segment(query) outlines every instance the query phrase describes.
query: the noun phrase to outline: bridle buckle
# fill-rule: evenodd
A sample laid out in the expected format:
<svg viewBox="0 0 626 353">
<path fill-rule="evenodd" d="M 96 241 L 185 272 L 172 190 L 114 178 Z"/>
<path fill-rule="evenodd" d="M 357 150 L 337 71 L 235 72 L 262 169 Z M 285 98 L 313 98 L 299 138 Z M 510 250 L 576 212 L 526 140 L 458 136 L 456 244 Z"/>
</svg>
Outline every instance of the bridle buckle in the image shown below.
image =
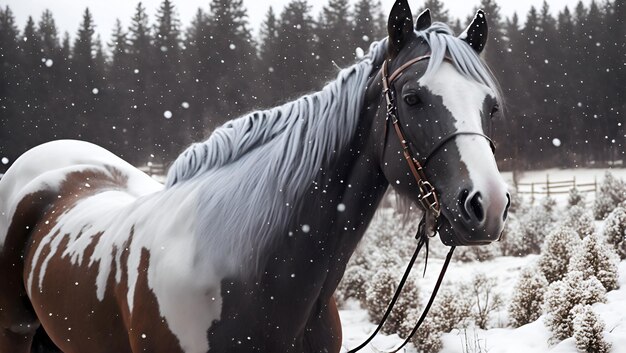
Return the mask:
<svg viewBox="0 0 626 353">
<path fill-rule="evenodd" d="M 439 217 L 441 212 L 440 205 L 434 186 L 430 182 L 423 180 L 418 181 L 419 196 L 419 200 L 421 204 L 425 210 L 429 210 L 433 212 L 435 216 L 435 219 Z"/>
</svg>

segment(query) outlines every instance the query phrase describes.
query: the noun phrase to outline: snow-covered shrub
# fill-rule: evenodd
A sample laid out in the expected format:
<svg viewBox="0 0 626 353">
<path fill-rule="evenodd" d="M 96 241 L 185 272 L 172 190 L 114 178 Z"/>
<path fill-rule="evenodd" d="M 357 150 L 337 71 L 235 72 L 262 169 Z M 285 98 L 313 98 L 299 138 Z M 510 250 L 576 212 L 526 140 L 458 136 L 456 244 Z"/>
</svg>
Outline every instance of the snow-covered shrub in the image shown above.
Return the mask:
<svg viewBox="0 0 626 353">
<path fill-rule="evenodd" d="M 443 347 L 443 343 L 441 339 L 442 333 L 439 329 L 436 321 L 428 317 L 423 323 L 418 332 L 414 336 L 411 341 L 414 345 L 419 353 L 436 353 L 440 351 Z"/>
<path fill-rule="evenodd" d="M 571 311 L 577 304 L 590 305 L 599 302 L 605 302 L 606 298 L 606 291 L 598 279 L 593 276 L 586 279 L 581 271 L 570 271 L 563 280 L 550 284 L 545 296 L 544 310 L 546 314 L 545 323 L 552 333 L 551 341 L 554 343 L 573 336 L 573 317 Z"/>
<path fill-rule="evenodd" d="M 365 303 L 366 285 L 370 278 L 370 272 L 362 266 L 356 265 L 351 265 L 346 270 L 343 277 L 336 290 L 336 298 L 339 305 L 340 305 L 348 298 L 353 298 L 358 300 L 362 303 Z"/>
<path fill-rule="evenodd" d="M 454 256 L 456 260 L 463 262 L 481 261 L 485 261 L 490 260 L 494 258 L 498 255 L 499 251 L 497 242 L 492 244 L 469 246 L 464 246 L 456 248 Z"/>
<path fill-rule="evenodd" d="M 536 320 L 542 315 L 542 308 L 544 301 L 544 296 L 548 283 L 543 274 L 534 267 L 530 267 L 523 270 L 514 288 L 513 293 L 509 307 L 509 315 L 513 326 L 518 327 L 527 324 Z"/>
<path fill-rule="evenodd" d="M 399 270 L 391 268 L 380 268 L 378 272 L 374 275 L 368 283 L 365 302 L 367 311 L 371 319 L 375 322 L 379 322 L 386 310 L 390 301 L 393 297 L 399 281 L 398 274 Z M 381 331 L 388 334 L 397 333 L 404 335 L 409 332 L 405 332 L 406 326 L 402 324 L 408 320 L 412 320 L 408 316 L 418 308 L 420 300 L 419 293 L 419 288 L 416 281 L 412 277 L 408 277 L 401 294 L 396 303 L 392 312 L 386 322 Z"/>
<path fill-rule="evenodd" d="M 626 206 L 617 206 L 607 217 L 604 226 L 604 236 L 607 242 L 612 245 L 621 259 L 626 259 Z"/>
<path fill-rule="evenodd" d="M 574 252 L 580 245 L 581 241 L 577 233 L 567 226 L 562 226 L 552 231 L 546 238 L 542 248 L 541 255 L 538 262 L 538 268 L 548 282 L 551 283 L 560 280 L 564 277 L 568 270 L 569 263 Z"/>
<path fill-rule="evenodd" d="M 584 206 L 585 202 L 585 195 L 578 190 L 579 189 L 575 187 L 571 189 L 570 190 L 568 196 L 568 206 Z"/>
<path fill-rule="evenodd" d="M 571 228 L 578 234 L 581 239 L 587 236 L 595 231 L 594 222 L 593 218 L 589 211 L 582 206 L 572 206 L 565 214 L 565 218 L 563 222 L 564 225 Z"/>
<path fill-rule="evenodd" d="M 473 300 L 472 312 L 472 316 L 477 326 L 482 329 L 487 329 L 488 327 L 490 314 L 500 309 L 503 303 L 501 296 L 498 292 L 495 291 L 496 285 L 496 280 L 492 278 L 488 278 L 485 274 L 479 273 L 474 276 L 468 287 L 469 294 Z"/>
<path fill-rule="evenodd" d="M 604 339 L 603 333 L 605 325 L 603 321 L 594 313 L 590 305 L 578 305 L 571 311 L 574 316 L 573 325 L 573 334 L 578 351 L 582 353 L 607 353 L 610 351 L 611 345 L 607 342 Z"/>
<path fill-rule="evenodd" d="M 600 189 L 596 196 L 594 204 L 594 215 L 596 220 L 603 220 L 615 207 L 626 199 L 626 183 L 622 180 L 613 176 L 608 170 L 605 174 L 604 180 L 600 187 Z"/>
<path fill-rule="evenodd" d="M 517 192 L 515 188 L 510 188 L 509 191 L 510 199 L 510 203 L 508 211 L 509 215 L 512 213 L 515 214 L 519 213 L 523 213 L 525 210 L 525 203 L 524 203 L 522 198 L 521 197 Z"/>
<path fill-rule="evenodd" d="M 618 288 L 618 264 L 619 260 L 612 247 L 607 244 L 594 233 L 593 233 L 583 239 L 582 244 L 572 257 L 569 267 L 569 271 L 580 271 L 586 279 L 594 275 L 608 292 Z"/>
<path fill-rule="evenodd" d="M 522 256 L 539 253 L 544 239 L 554 227 L 556 219 L 555 214 L 556 202 L 552 199 L 547 197 L 543 199 L 539 205 L 531 208 L 520 220 L 520 224 L 522 228 L 522 236 L 517 251 Z"/>
<path fill-rule="evenodd" d="M 497 246 L 502 256 L 523 256 L 527 255 L 528 248 L 524 241 L 524 230 L 517 215 L 510 213 L 505 224 L 501 239 L 497 244 Z"/>
<path fill-rule="evenodd" d="M 471 314 L 472 302 L 466 294 L 466 289 L 462 287 L 458 287 L 453 289 L 446 287 L 440 291 L 431 309 L 418 334 L 413 337 L 412 341 L 417 348 L 419 352 L 428 353 L 435 353 L 442 349 L 441 334 L 449 332 L 455 328 L 459 329 L 468 326 Z"/>
</svg>

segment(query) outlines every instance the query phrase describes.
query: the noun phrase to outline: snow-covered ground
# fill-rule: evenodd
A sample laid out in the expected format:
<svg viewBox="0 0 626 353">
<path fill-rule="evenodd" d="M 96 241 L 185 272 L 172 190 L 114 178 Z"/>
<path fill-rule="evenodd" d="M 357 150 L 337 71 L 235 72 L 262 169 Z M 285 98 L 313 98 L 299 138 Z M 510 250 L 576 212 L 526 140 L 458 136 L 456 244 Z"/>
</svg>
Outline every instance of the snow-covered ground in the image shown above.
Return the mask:
<svg viewBox="0 0 626 353">
<path fill-rule="evenodd" d="M 567 339 L 554 346 L 547 344 L 551 333 L 544 325 L 544 315 L 534 322 L 516 329 L 506 327 L 508 319 L 507 308 L 505 307 L 492 318 L 492 322 L 501 327 L 485 330 L 470 328 L 465 331 L 455 331 L 442 335 L 444 346 L 440 353 L 467 353 L 463 349 L 468 338 L 473 345 L 476 339 L 485 352 L 494 353 L 577 353 L 573 338 Z M 482 272 L 497 280 L 498 285 L 496 289 L 504 298 L 504 303 L 508 302 L 521 269 L 537 261 L 537 254 L 521 258 L 511 257 L 500 257 L 490 261 L 467 263 L 452 263 L 449 268 L 442 288 L 455 282 L 466 281 L 476 273 Z M 619 268 L 620 276 L 620 289 L 607 293 L 607 303 L 598 303 L 593 305 L 594 312 L 605 322 L 605 339 L 613 345 L 612 353 L 626 353 L 626 261 L 622 261 Z M 376 326 L 370 322 L 367 312 L 355 301 L 349 300 L 340 311 L 343 329 L 343 348 L 353 348 L 366 339 Z M 420 280 L 423 297 L 429 295 L 443 262 L 439 259 L 430 259 L 426 277 Z M 380 334 L 364 352 L 377 352 L 373 347 L 382 350 L 387 350 L 403 342 L 397 335 L 387 336 Z M 412 346 L 405 351 L 411 353 L 417 352 Z M 420 272 L 417 268 L 415 272 Z"/>
<path fill-rule="evenodd" d="M 539 255 L 530 255 L 525 257 L 497 257 L 490 261 L 464 263 L 452 260 L 441 289 L 463 282 L 467 283 L 476 274 L 481 273 L 495 279 L 497 284 L 493 290 L 501 295 L 504 303 L 501 309 L 490 317 L 491 329 L 487 330 L 471 327 L 463 331 L 455 330 L 442 336 L 443 348 L 439 353 L 566 353 L 577 353 L 573 337 L 554 345 L 549 345 L 550 331 L 544 324 L 544 315 L 534 322 L 518 328 L 509 327 L 508 307 L 514 288 L 522 269 L 533 265 L 538 259 Z M 605 338 L 612 346 L 611 353 L 626 353 L 626 260 L 619 263 L 619 277 L 620 289 L 607 293 L 607 302 L 594 304 L 592 309 L 605 324 Z M 367 313 L 356 300 L 348 300 L 340 309 L 343 329 L 343 353 L 355 347 L 368 337 L 376 326 L 370 319 Z M 575 175 L 577 183 L 603 182 L 606 169 L 583 169 L 565 170 L 555 169 L 525 172 L 518 176 L 518 182 L 545 182 L 547 173 L 551 180 L 571 180 Z M 420 286 L 421 300 L 425 303 L 429 296 L 443 263 L 441 256 L 431 256 L 425 277 L 418 280 Z M 381 334 L 362 352 L 376 352 L 388 350 L 401 343 L 402 339 L 396 335 L 387 336 Z M 609 169 L 615 177 L 626 180 L 626 168 Z M 423 257 L 417 263 L 412 275 L 421 276 L 423 268 Z M 566 204 L 567 194 L 556 196 L 557 202 L 560 206 Z M 602 232 L 603 222 L 595 222 L 597 231 Z M 415 347 L 406 347 L 405 353 L 416 353 Z M 435 249 L 442 245 L 432 244 L 436 246 L 431 253 L 438 254 L 446 253 Z M 505 178 L 513 185 L 511 173 L 505 173 Z M 586 203 L 591 204 L 595 195 L 589 195 Z M 481 347 L 467 349 L 467 344 L 472 345 L 477 344 Z"/>
</svg>

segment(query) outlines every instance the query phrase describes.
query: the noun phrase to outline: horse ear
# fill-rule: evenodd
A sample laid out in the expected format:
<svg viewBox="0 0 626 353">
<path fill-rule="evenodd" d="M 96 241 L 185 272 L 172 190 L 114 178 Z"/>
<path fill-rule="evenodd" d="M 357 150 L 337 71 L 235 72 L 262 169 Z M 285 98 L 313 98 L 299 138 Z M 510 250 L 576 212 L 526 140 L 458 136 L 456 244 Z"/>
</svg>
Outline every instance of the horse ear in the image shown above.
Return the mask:
<svg viewBox="0 0 626 353">
<path fill-rule="evenodd" d="M 392 57 L 398 54 L 406 43 L 413 31 L 413 23 L 412 14 L 407 0 L 396 0 L 390 13 L 387 26 L 389 38 L 389 52 Z"/>
<path fill-rule="evenodd" d="M 422 31 L 430 27 L 432 22 L 431 19 L 431 13 L 430 11 L 427 7 L 422 13 L 418 15 L 415 26 L 415 30 L 420 31 Z"/>
<path fill-rule="evenodd" d="M 459 38 L 465 41 L 479 54 L 481 53 L 485 46 L 487 39 L 488 33 L 488 29 L 487 22 L 485 14 L 483 10 L 478 10 L 474 18 L 470 24 L 465 30 L 464 32 L 459 35 Z"/>
</svg>

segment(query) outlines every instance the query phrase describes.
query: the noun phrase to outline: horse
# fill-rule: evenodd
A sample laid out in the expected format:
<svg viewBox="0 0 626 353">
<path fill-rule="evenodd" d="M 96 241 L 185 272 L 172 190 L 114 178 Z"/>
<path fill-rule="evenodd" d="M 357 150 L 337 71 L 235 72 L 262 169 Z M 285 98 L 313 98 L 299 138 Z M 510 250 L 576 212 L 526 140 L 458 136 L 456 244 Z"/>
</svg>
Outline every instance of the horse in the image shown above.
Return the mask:
<svg viewBox="0 0 626 353">
<path fill-rule="evenodd" d="M 480 57 L 488 34 L 485 14 L 480 10 L 466 30 L 457 38 L 446 24 L 431 22 L 430 11 L 424 11 L 415 22 L 406 0 L 396 0 L 388 20 L 388 38 L 372 44 L 367 55 L 341 72 L 321 90 L 269 110 L 257 111 L 231 121 L 211 133 L 207 140 L 191 145 L 171 164 L 164 186 L 103 148 L 86 142 L 71 140 L 54 141 L 32 148 L 15 161 L 0 182 L 0 352 L 25 353 L 42 344 L 38 340 L 48 337 L 57 349 L 65 353 L 218 352 L 340 352 L 342 336 L 341 325 L 333 294 L 350 258 L 389 186 L 419 206 L 425 203 L 404 152 L 423 162 L 418 172 L 431 183 L 440 208 L 436 231 L 446 245 L 478 245 L 498 240 L 503 228 L 510 199 L 486 135 L 498 110 L 500 96 L 497 83 Z M 394 137 L 395 128 L 404 133 L 402 140 Z M 391 106 L 384 104 L 384 95 L 393 98 Z M 393 80 L 381 71 L 394 72 Z M 389 108 L 396 112 L 390 122 Z"/>
</svg>

